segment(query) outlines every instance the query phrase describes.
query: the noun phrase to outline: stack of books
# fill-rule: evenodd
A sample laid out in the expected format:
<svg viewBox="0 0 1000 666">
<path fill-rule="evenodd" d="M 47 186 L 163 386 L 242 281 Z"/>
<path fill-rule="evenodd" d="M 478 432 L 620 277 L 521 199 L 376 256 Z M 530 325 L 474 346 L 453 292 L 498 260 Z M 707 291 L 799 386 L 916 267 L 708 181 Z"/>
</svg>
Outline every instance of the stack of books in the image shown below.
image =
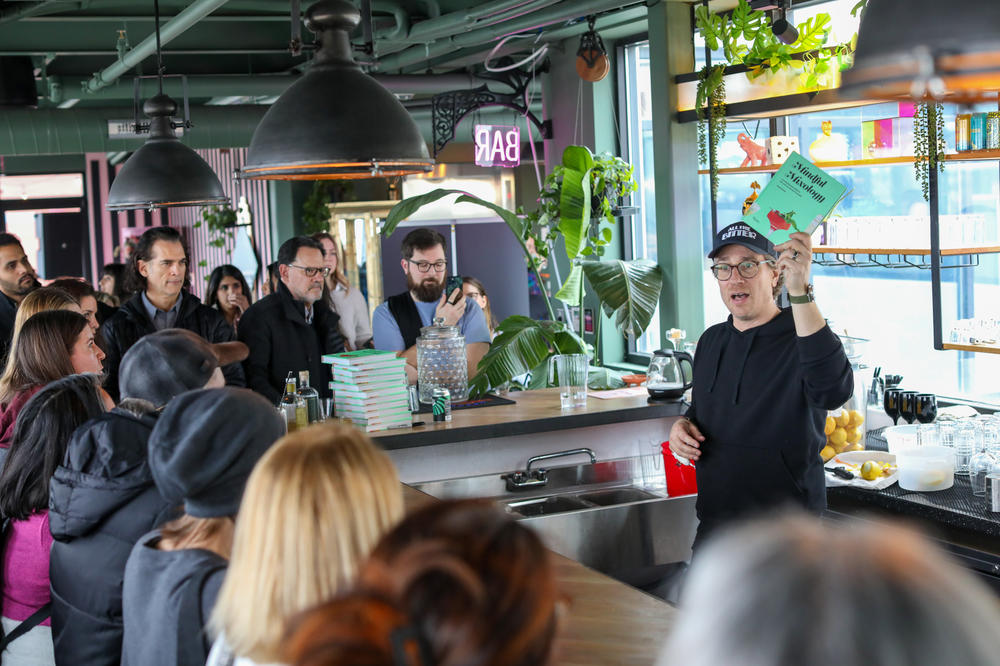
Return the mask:
<svg viewBox="0 0 1000 666">
<path fill-rule="evenodd" d="M 405 369 L 405 359 L 396 357 L 395 352 L 365 349 L 345 353 L 324 355 L 323 362 L 331 364 L 333 380 L 329 385 L 334 394 L 335 417 L 349 419 L 357 427 L 369 432 L 411 425 L 412 419 L 409 405 Z"/>
</svg>

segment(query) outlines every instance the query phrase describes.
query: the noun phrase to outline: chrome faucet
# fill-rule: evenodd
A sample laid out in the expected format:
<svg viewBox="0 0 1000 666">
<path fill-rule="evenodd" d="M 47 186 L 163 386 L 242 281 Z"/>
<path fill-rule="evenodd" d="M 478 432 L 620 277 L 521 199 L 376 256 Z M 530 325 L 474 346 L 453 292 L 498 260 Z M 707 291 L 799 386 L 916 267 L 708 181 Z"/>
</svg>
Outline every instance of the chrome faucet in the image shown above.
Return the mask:
<svg viewBox="0 0 1000 666">
<path fill-rule="evenodd" d="M 547 470 L 543 468 L 531 469 L 533 464 L 544 460 L 580 454 L 589 455 L 591 464 L 596 464 L 597 460 L 593 451 L 588 448 L 577 448 L 568 450 L 544 454 L 529 458 L 525 470 L 512 472 L 501 476 L 506 482 L 506 486 L 509 491 L 513 491 L 546 485 L 548 480 Z"/>
</svg>

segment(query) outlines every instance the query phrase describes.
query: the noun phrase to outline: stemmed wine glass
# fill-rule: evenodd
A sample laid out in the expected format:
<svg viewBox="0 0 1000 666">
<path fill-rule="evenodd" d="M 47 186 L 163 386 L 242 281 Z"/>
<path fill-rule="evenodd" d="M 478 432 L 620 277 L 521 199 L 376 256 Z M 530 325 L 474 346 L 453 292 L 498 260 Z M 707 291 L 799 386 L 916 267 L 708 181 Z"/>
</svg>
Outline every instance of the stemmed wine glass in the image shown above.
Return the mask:
<svg viewBox="0 0 1000 666">
<path fill-rule="evenodd" d="M 910 425 L 914 422 L 916 415 L 916 398 L 918 394 L 916 391 L 902 391 L 899 396 L 899 412 L 901 417 Z"/>
<path fill-rule="evenodd" d="M 917 420 L 921 423 L 928 424 L 934 421 L 937 415 L 937 406 L 935 394 L 923 393 L 916 396 L 916 406 L 915 415 Z"/>
<path fill-rule="evenodd" d="M 898 423 L 898 419 L 900 415 L 900 395 L 904 389 L 896 388 L 886 388 L 883 395 L 883 406 L 886 413 L 893 421 L 894 425 Z"/>
</svg>

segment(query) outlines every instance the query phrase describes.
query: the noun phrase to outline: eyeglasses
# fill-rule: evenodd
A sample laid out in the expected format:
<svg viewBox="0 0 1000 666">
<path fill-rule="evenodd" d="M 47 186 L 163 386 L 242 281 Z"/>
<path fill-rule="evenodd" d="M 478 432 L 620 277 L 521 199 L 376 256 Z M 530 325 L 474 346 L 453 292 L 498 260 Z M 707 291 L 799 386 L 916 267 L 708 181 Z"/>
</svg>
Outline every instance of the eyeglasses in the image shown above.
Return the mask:
<svg viewBox="0 0 1000 666">
<path fill-rule="evenodd" d="M 759 271 L 760 264 L 767 264 L 773 267 L 775 266 L 775 261 L 770 259 L 759 261 L 745 261 L 738 263 L 735 267 L 744 279 L 750 279 L 756 276 Z M 719 281 L 728 281 L 731 277 L 734 266 L 726 263 L 718 263 L 711 266 L 710 269 L 715 277 Z"/>
<path fill-rule="evenodd" d="M 321 274 L 323 277 L 327 277 L 330 273 L 330 268 L 326 267 L 310 267 L 300 266 L 292 264 L 288 264 L 289 266 L 303 271 L 307 277 L 311 278 Z"/>
<path fill-rule="evenodd" d="M 415 261 L 408 259 L 406 260 L 410 263 L 416 265 L 417 269 L 420 273 L 428 273 L 432 266 L 435 272 L 440 273 L 446 271 L 447 262 L 443 261 L 433 262 L 433 263 L 425 261 Z"/>
</svg>

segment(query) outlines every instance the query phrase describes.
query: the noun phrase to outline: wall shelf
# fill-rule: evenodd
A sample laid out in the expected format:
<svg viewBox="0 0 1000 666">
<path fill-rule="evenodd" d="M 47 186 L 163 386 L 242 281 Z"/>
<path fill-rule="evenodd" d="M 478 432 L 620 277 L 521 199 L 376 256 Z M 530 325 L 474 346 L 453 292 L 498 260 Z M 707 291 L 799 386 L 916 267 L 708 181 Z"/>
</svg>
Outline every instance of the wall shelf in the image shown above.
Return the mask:
<svg viewBox="0 0 1000 666">
<path fill-rule="evenodd" d="M 840 248 L 824 246 L 815 246 L 813 250 L 814 257 L 813 262 L 821 266 L 862 268 L 866 267 L 931 269 L 930 259 L 931 251 L 925 248 Z M 940 257 L 969 257 L 965 262 L 959 261 L 941 264 L 941 268 L 967 268 L 979 265 L 979 255 L 984 254 L 1000 253 L 1000 246 L 981 246 L 975 247 L 942 249 Z"/>
<path fill-rule="evenodd" d="M 853 160 L 815 162 L 816 166 L 823 169 L 852 168 L 907 164 L 913 164 L 913 156 L 896 156 L 880 158 Z M 989 150 L 967 151 L 955 154 L 945 154 L 944 162 L 965 162 L 995 160 L 1000 160 L 1000 150 Z M 719 174 L 774 173 L 780 168 L 782 164 L 768 164 L 761 166 L 722 168 L 718 170 Z M 704 175 L 709 173 L 709 169 L 702 169 L 697 173 Z"/>
<path fill-rule="evenodd" d="M 942 343 L 942 349 L 982 353 L 1000 354 L 1000 345 L 994 344 L 970 344 Z"/>
</svg>

